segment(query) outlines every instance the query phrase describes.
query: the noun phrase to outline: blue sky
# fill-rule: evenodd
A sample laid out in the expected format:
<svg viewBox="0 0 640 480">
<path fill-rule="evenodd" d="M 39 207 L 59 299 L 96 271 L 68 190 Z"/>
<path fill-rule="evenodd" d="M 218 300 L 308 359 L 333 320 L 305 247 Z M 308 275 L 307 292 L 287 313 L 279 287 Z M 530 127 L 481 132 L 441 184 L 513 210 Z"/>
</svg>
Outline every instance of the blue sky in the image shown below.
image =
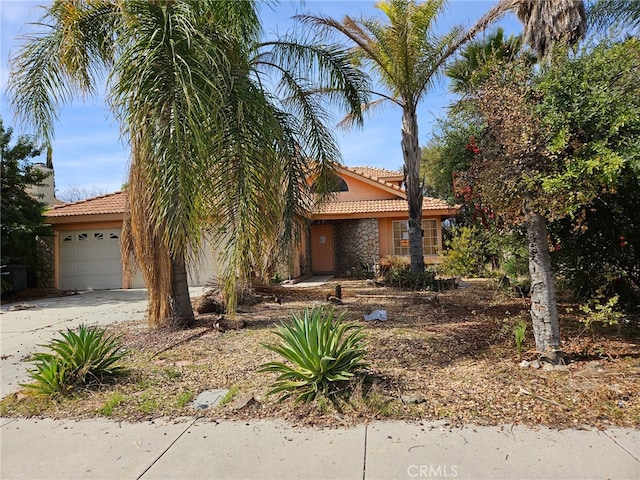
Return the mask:
<svg viewBox="0 0 640 480">
<path fill-rule="evenodd" d="M 126 180 L 129 158 L 128 146 L 120 139 L 119 126 L 109 114 L 101 91 L 99 97 L 76 101 L 62 111 L 55 127 L 56 135 L 53 147 L 56 190 L 61 191 L 73 186 L 88 190 L 117 191 Z M 342 154 L 342 161 L 349 166 L 366 165 L 399 170 L 403 164 L 400 143 L 400 108 L 389 105 L 365 119 L 365 127 L 348 131 L 335 130 Z M 0 112 L 5 126 L 13 126 L 17 135 L 30 133 L 15 122 L 8 105 L 5 90 L 8 74 L 8 58 L 21 45 L 17 37 L 26 30 L 25 24 L 38 21 L 42 11 L 38 6 L 48 3 L 46 1 L 0 0 L 0 78 L 2 89 Z M 347 1 L 311 0 L 302 3 L 288 0 L 283 0 L 274 9 L 264 8 L 262 17 L 266 34 L 285 33 L 292 25 L 291 15 L 307 12 L 341 18 L 346 14 L 356 17 L 362 15 L 368 17 L 381 15 L 374 7 L 374 2 L 370 0 Z M 424 100 L 418 110 L 420 143 L 425 144 L 430 138 L 434 121 L 445 115 L 445 108 L 452 100 L 447 91 L 446 81 L 442 81 Z M 437 26 L 443 30 L 455 25 L 471 25 L 497 1 L 493 0 L 450 0 L 448 7 Z M 522 27 L 514 17 L 506 17 L 501 23 L 507 34 L 520 33 Z"/>
</svg>

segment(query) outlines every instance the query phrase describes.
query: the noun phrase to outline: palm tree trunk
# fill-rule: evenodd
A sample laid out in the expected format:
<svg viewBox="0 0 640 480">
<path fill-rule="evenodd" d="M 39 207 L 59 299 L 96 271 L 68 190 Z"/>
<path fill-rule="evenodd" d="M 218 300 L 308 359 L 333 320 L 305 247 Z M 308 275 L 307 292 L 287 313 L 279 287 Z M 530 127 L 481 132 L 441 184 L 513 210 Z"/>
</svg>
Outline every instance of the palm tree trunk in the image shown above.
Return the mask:
<svg viewBox="0 0 640 480">
<path fill-rule="evenodd" d="M 560 348 L 560 334 L 553 274 L 551 270 L 551 263 L 547 239 L 546 220 L 541 214 L 529 212 L 527 216 L 527 235 L 529 254 L 529 268 L 531 279 L 531 315 L 537 351 L 551 354 L 551 359 L 556 360 L 557 354 Z"/>
<path fill-rule="evenodd" d="M 188 287 L 188 279 L 185 262 L 183 256 L 178 255 L 177 257 L 172 256 L 171 260 L 172 276 L 172 288 L 171 303 L 172 315 L 170 320 L 171 326 L 181 328 L 190 326 L 194 321 L 194 315 L 190 299 Z"/>
<path fill-rule="evenodd" d="M 409 216 L 408 228 L 409 232 L 409 241 L 411 264 L 411 271 L 415 273 L 424 270 L 422 215 L 423 193 L 423 187 L 420 177 L 421 152 L 418 139 L 418 123 L 415 108 L 406 105 L 403 109 L 402 124 L 402 146 L 404 161 L 405 178 Z"/>
</svg>

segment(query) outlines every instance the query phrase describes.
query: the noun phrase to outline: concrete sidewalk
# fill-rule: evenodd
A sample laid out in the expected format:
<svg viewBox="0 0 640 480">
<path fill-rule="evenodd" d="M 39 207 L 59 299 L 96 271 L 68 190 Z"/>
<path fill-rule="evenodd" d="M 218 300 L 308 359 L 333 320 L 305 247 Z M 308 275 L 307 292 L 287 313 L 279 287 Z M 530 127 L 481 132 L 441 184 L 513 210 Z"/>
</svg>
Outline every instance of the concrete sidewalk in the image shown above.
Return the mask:
<svg viewBox="0 0 640 480">
<path fill-rule="evenodd" d="M 429 478 L 490 479 L 623 479 L 637 480 L 640 476 L 640 443 L 638 430 L 614 428 L 606 431 L 531 429 L 523 427 L 471 427 L 451 429 L 440 424 L 413 424 L 402 422 L 380 422 L 348 428 L 328 430 L 294 427 L 279 421 L 216 422 L 194 419 L 175 421 L 156 420 L 151 422 L 132 424 L 103 420 L 76 421 L 1 419 L 1 479 L 337 479 L 396 479 Z"/>
</svg>

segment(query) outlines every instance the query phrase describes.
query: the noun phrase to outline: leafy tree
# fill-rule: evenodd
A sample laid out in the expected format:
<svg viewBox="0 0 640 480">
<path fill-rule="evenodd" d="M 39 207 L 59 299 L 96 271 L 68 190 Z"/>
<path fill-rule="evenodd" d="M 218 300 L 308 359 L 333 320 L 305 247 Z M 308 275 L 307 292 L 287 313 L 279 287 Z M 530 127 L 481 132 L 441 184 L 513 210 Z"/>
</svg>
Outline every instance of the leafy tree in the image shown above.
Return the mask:
<svg viewBox="0 0 640 480">
<path fill-rule="evenodd" d="M 37 272 L 37 257 L 35 253 L 38 247 L 37 238 L 52 235 L 49 227 L 43 223 L 43 213 L 47 205 L 28 193 L 29 187 L 40 185 L 48 175 L 31 165 L 30 159 L 37 157 L 41 154 L 40 149 L 36 147 L 32 138 L 25 136 L 19 136 L 15 144 L 11 145 L 13 132 L 12 128 L 5 129 L 3 121 L 0 118 L 1 190 L 0 200 L 1 204 L 1 261 L 2 265 L 17 264 L 29 267 L 32 272 Z"/>
<path fill-rule="evenodd" d="M 625 167 L 637 171 L 638 165 L 640 122 L 640 93 L 637 82 L 640 41 L 630 40 L 622 44 L 598 46 L 572 58 L 559 56 L 553 64 L 546 64 L 538 73 L 522 62 L 500 65 L 478 94 L 479 111 L 486 124 L 486 130 L 479 140 L 477 158 L 466 176 L 474 195 L 509 222 L 526 226 L 529 245 L 530 272 L 532 279 L 532 314 L 537 347 L 541 351 L 559 349 L 559 333 L 547 238 L 546 222 L 573 214 L 581 207 L 593 203 L 604 190 L 615 184 Z"/>
<path fill-rule="evenodd" d="M 636 307 L 640 298 L 640 177 L 637 171 L 625 165 L 621 170 L 618 179 L 588 205 L 577 210 L 573 217 L 566 217 L 550 224 L 549 229 L 554 245 L 552 256 L 556 271 L 575 295 L 583 301 L 603 295 L 611 297 L 617 294 L 626 306 Z"/>
<path fill-rule="evenodd" d="M 481 125 L 476 116 L 463 109 L 454 114 L 450 114 L 444 119 L 438 121 L 433 135 L 428 143 L 422 150 L 422 173 L 427 191 L 436 196 L 447 200 L 452 203 L 461 201 L 461 192 L 454 192 L 454 182 L 459 173 L 468 170 L 473 162 L 474 156 L 473 150 L 470 144 L 470 139 L 476 138 L 482 131 Z"/>
<path fill-rule="evenodd" d="M 47 30 L 29 37 L 13 61 L 10 91 L 15 111 L 47 140 L 51 140 L 57 111 L 75 96 L 92 94 L 101 78 L 108 77 L 108 99 L 132 152 L 123 243 L 124 257 L 134 256 L 142 269 L 149 295 L 149 321 L 151 325 L 188 325 L 193 318 L 187 285 L 186 267 L 194 261 L 206 231 L 215 243 L 223 244 L 223 283 L 229 310 L 235 310 L 237 282 L 248 282 L 252 264 L 260 264 L 265 257 L 265 250 L 275 243 L 286 248 L 294 237 L 297 223 L 307 213 L 312 197 L 305 178 L 311 172 L 325 179 L 339 155 L 332 133 L 325 125 L 327 99 L 351 110 L 356 121 L 360 118 L 360 105 L 367 100 L 365 78 L 349 65 L 347 53 L 334 45 L 298 42 L 288 37 L 261 44 L 261 27 L 254 1 L 217 0 L 189 1 L 81 1 L 57 0 L 46 11 L 40 24 Z M 314 82 L 309 72 L 317 74 Z"/>
<path fill-rule="evenodd" d="M 529 261 L 532 286 L 531 291 L 531 313 L 536 344 L 539 351 L 548 352 L 557 352 L 560 348 L 560 337 L 555 290 L 546 236 L 546 208 L 537 209 L 531 205 L 532 200 L 530 195 L 525 195 L 520 206 L 526 217 L 527 237 L 529 245 Z M 555 47 L 575 46 L 584 36 L 586 31 L 586 12 L 583 0 L 516 0 L 510 2 L 524 27 L 523 36 L 524 43 L 530 46 L 544 65 L 549 63 Z M 520 133 L 520 138 L 529 142 L 541 132 L 535 132 L 534 123 L 535 116 L 528 111 L 517 112 L 511 111 L 519 121 L 528 122 L 520 125 L 527 130 Z M 516 148 L 513 152 L 502 151 L 503 154 L 516 153 L 525 155 L 529 162 L 537 156 L 536 149 L 539 145 L 532 145 L 530 149 L 518 153 Z M 514 142 L 518 134 L 511 126 L 506 129 L 508 134 L 515 135 L 507 143 Z M 502 128 L 495 123 L 487 125 L 490 131 L 494 127 Z M 512 96 L 508 96 L 503 100 L 516 99 Z M 504 92 L 511 94 L 518 92 L 518 85 L 515 92 Z M 512 158 L 518 162 L 518 155 Z M 506 184 L 506 191 L 512 185 Z M 495 105 L 489 109 L 495 111 Z M 526 80 L 520 76 L 519 80 Z M 524 92 L 520 91 L 516 96 Z"/>
<path fill-rule="evenodd" d="M 493 8 L 468 30 L 455 28 L 444 34 L 437 34 L 435 30 L 436 23 L 446 5 L 446 0 L 429 0 L 419 3 L 414 0 L 390 0 L 377 2 L 376 6 L 384 15 L 384 19 L 372 18 L 354 18 L 346 15 L 341 22 L 329 17 L 305 15 L 300 17 L 303 21 L 320 29 L 340 34 L 350 42 L 354 49 L 354 60 L 376 78 L 379 88 L 372 92 L 376 99 L 364 107 L 369 111 L 389 101 L 402 109 L 402 147 L 409 216 L 409 241 L 411 261 L 411 270 L 415 273 L 424 270 L 421 219 L 424 186 L 420 176 L 421 160 L 421 150 L 419 146 L 417 108 L 433 85 L 447 60 L 462 46 L 488 25 L 512 7 L 511 3 L 499 4 Z M 347 117 L 345 124 L 350 124 Z"/>
<path fill-rule="evenodd" d="M 483 133 L 482 119 L 477 115 L 477 104 L 472 96 L 474 92 L 487 78 L 498 61 L 510 62 L 519 58 L 530 64 L 535 63 L 535 56 L 522 48 L 521 37 L 510 36 L 506 38 L 503 30 L 499 28 L 487 36 L 469 43 L 446 69 L 445 74 L 451 79 L 450 90 L 462 97 L 450 106 L 448 116 L 438 122 L 434 135 L 424 149 L 422 169 L 427 190 L 433 194 L 452 202 L 462 203 L 462 207 L 451 233 L 453 237 L 446 242 L 448 249 L 444 263 L 454 275 L 483 275 L 485 265 L 491 263 L 493 269 L 504 268 L 515 280 L 520 275 L 515 266 L 520 265 L 522 236 L 520 232 L 497 222 L 494 214 L 485 206 L 476 202 L 468 186 L 457 179 L 472 166 L 478 148 L 474 140 Z"/>
<path fill-rule="evenodd" d="M 439 121 L 432 137 L 422 152 L 422 172 L 427 190 L 435 195 L 454 202 L 453 178 L 456 173 L 467 170 L 473 161 L 473 148 L 469 141 L 481 132 L 481 122 L 475 112 L 476 104 L 471 95 L 487 77 L 496 61 L 511 61 L 522 56 L 533 64 L 536 58 L 527 52 L 522 52 L 521 38 L 513 36 L 505 38 L 503 29 L 499 28 L 482 39 L 472 41 L 461 50 L 459 56 L 446 67 L 445 74 L 450 80 L 449 90 L 461 97 L 450 106 L 448 117 Z"/>
</svg>

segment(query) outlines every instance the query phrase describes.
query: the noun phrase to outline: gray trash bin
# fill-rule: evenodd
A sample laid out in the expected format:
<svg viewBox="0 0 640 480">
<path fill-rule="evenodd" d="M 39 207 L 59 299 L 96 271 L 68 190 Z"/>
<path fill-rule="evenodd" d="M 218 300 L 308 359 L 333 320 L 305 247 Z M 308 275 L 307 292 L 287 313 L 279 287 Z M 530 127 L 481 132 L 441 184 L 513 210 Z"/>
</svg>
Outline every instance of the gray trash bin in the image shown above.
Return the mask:
<svg viewBox="0 0 640 480">
<path fill-rule="evenodd" d="M 22 265 L 5 265 L 1 267 L 2 275 L 2 279 L 10 284 L 10 286 L 6 292 L 16 292 L 26 290 L 28 286 L 27 277 L 27 267 Z"/>
</svg>

